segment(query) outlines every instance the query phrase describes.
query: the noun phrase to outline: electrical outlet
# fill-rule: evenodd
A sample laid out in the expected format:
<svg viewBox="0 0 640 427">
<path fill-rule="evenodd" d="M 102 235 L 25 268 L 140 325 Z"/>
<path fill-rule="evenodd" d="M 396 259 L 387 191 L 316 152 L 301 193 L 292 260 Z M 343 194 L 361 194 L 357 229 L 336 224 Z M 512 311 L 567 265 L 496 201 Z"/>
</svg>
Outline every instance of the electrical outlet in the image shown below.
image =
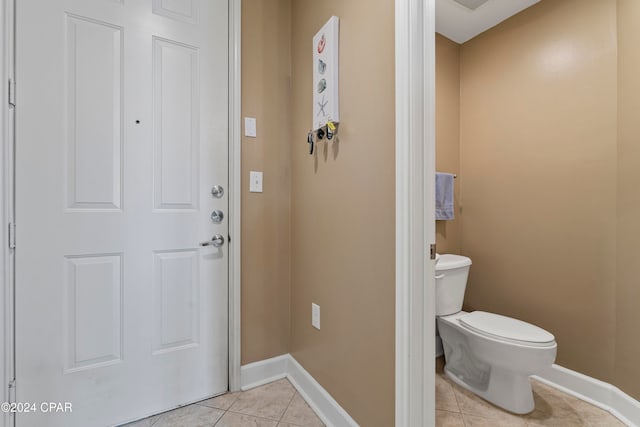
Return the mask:
<svg viewBox="0 0 640 427">
<path fill-rule="evenodd" d="M 263 191 L 263 172 L 251 171 L 250 174 L 250 187 L 249 191 L 252 192 L 262 193 Z"/>
<path fill-rule="evenodd" d="M 312 303 L 312 326 L 319 330 L 320 330 L 320 306 L 314 303 Z"/>
</svg>

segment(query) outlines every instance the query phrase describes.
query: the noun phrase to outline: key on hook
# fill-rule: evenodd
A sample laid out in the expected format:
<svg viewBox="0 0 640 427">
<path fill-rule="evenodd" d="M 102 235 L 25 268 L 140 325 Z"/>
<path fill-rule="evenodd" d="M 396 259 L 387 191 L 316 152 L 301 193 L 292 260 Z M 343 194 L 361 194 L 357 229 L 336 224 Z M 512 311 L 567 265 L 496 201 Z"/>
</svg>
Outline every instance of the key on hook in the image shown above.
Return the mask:
<svg viewBox="0 0 640 427">
<path fill-rule="evenodd" d="M 314 150 L 314 145 L 313 132 L 311 129 L 308 134 L 307 141 L 309 145 L 309 154 L 312 155 Z"/>
</svg>

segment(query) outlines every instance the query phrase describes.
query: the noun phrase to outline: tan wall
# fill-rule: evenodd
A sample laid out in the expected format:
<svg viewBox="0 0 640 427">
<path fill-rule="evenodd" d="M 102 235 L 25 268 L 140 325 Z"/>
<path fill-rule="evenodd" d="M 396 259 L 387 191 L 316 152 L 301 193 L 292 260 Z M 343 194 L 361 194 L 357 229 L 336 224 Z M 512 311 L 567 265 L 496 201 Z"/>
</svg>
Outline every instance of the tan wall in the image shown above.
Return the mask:
<svg viewBox="0 0 640 427">
<path fill-rule="evenodd" d="M 242 0 L 242 116 L 257 117 L 258 138 L 242 138 L 242 294 L 242 357 L 243 364 L 283 354 L 289 352 L 290 318 L 290 197 L 291 175 L 289 122 L 285 119 L 291 116 L 290 72 L 291 68 L 290 44 L 291 36 L 291 0 Z M 264 171 L 264 193 L 248 193 L 250 170 Z"/>
<path fill-rule="evenodd" d="M 618 0 L 618 187 L 617 278 L 617 322 L 615 356 L 615 385 L 640 400 L 640 342 L 637 338 L 640 324 L 640 312 L 637 307 L 640 296 L 640 218 L 640 198 L 638 190 L 640 182 L 640 52 L 637 47 L 640 36 L 640 3 L 636 0 Z"/>
<path fill-rule="evenodd" d="M 292 257 L 292 325 L 291 346 L 292 354 L 359 424 L 368 427 L 386 427 L 394 425 L 394 396 L 395 216 L 394 2 L 386 0 L 297 0 L 292 3 L 293 113 L 291 117 L 292 205 L 291 251 Z M 331 15 L 340 17 L 340 106 L 341 120 L 339 141 L 321 145 L 317 157 L 308 156 L 306 139 L 312 120 L 312 37 Z M 311 325 L 311 302 L 321 306 L 321 330 L 314 330 Z"/>
<path fill-rule="evenodd" d="M 556 363 L 609 382 L 613 374 L 615 335 L 616 231 L 617 101 L 616 0 L 544 0 L 535 6 L 461 46 L 461 164 L 463 213 L 461 219 L 463 237 L 462 252 L 473 260 L 466 300 L 466 309 L 482 309 L 516 317 L 539 325 L 555 334 L 559 345 Z"/>
<path fill-rule="evenodd" d="M 438 252 L 459 254 L 461 249 L 461 237 L 459 224 L 460 206 L 459 190 L 463 177 L 459 175 L 460 160 L 460 45 L 436 33 L 436 169 L 440 172 L 454 173 L 458 175 L 454 189 L 454 205 L 456 219 L 447 221 L 436 221 L 436 240 Z"/>
</svg>

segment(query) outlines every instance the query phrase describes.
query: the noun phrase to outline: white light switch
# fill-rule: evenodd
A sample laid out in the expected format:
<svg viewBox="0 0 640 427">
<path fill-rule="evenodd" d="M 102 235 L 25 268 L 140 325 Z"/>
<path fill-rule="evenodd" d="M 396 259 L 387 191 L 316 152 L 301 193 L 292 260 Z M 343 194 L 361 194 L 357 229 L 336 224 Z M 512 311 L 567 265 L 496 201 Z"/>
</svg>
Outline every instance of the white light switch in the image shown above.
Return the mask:
<svg viewBox="0 0 640 427">
<path fill-rule="evenodd" d="M 262 193 L 263 191 L 263 172 L 254 171 L 250 171 L 250 192 L 255 192 Z"/>
<path fill-rule="evenodd" d="M 257 131 L 256 118 L 249 117 L 245 117 L 245 136 L 247 137 L 251 137 L 255 138 L 257 135 Z"/>
<path fill-rule="evenodd" d="M 320 330 L 320 306 L 314 303 L 312 303 L 312 326 L 319 330 Z"/>
</svg>

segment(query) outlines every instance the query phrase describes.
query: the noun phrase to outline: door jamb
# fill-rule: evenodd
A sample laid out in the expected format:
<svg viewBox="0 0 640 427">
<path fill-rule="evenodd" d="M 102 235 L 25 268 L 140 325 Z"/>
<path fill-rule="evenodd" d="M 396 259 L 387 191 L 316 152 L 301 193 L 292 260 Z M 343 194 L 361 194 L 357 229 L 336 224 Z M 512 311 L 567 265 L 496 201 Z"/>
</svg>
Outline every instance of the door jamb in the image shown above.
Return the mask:
<svg viewBox="0 0 640 427">
<path fill-rule="evenodd" d="M 228 282 L 229 288 L 229 391 L 239 391 L 241 386 L 241 319 L 240 315 L 241 305 L 241 253 L 240 249 L 241 237 L 241 0 L 229 0 L 229 125 L 229 198 L 230 236 L 234 239 L 229 245 L 229 275 Z"/>
<path fill-rule="evenodd" d="M 435 242 L 435 49 L 435 0 L 396 0 L 395 32 L 396 62 L 396 262 L 396 426 L 435 426 L 435 262 L 429 259 L 429 245 Z"/>
<path fill-rule="evenodd" d="M 14 79 L 14 0 L 0 0 L 0 59 L 0 96 L 2 100 L 0 123 L 0 233 L 1 240 L 0 249 L 2 272 L 0 279 L 0 305 L 2 314 L 0 318 L 0 342 L 2 346 L 0 350 L 0 377 L 2 381 L 0 394 L 3 402 L 9 401 L 9 394 L 8 385 L 14 378 L 14 334 L 13 319 L 14 307 L 13 303 L 14 281 L 14 250 L 9 248 L 9 223 L 14 222 L 14 181 L 13 169 L 14 130 L 13 121 L 14 113 L 13 109 L 9 104 L 9 79 Z M 0 417 L 0 425 L 5 426 L 13 425 L 13 418 L 12 414 L 2 413 Z"/>
</svg>

